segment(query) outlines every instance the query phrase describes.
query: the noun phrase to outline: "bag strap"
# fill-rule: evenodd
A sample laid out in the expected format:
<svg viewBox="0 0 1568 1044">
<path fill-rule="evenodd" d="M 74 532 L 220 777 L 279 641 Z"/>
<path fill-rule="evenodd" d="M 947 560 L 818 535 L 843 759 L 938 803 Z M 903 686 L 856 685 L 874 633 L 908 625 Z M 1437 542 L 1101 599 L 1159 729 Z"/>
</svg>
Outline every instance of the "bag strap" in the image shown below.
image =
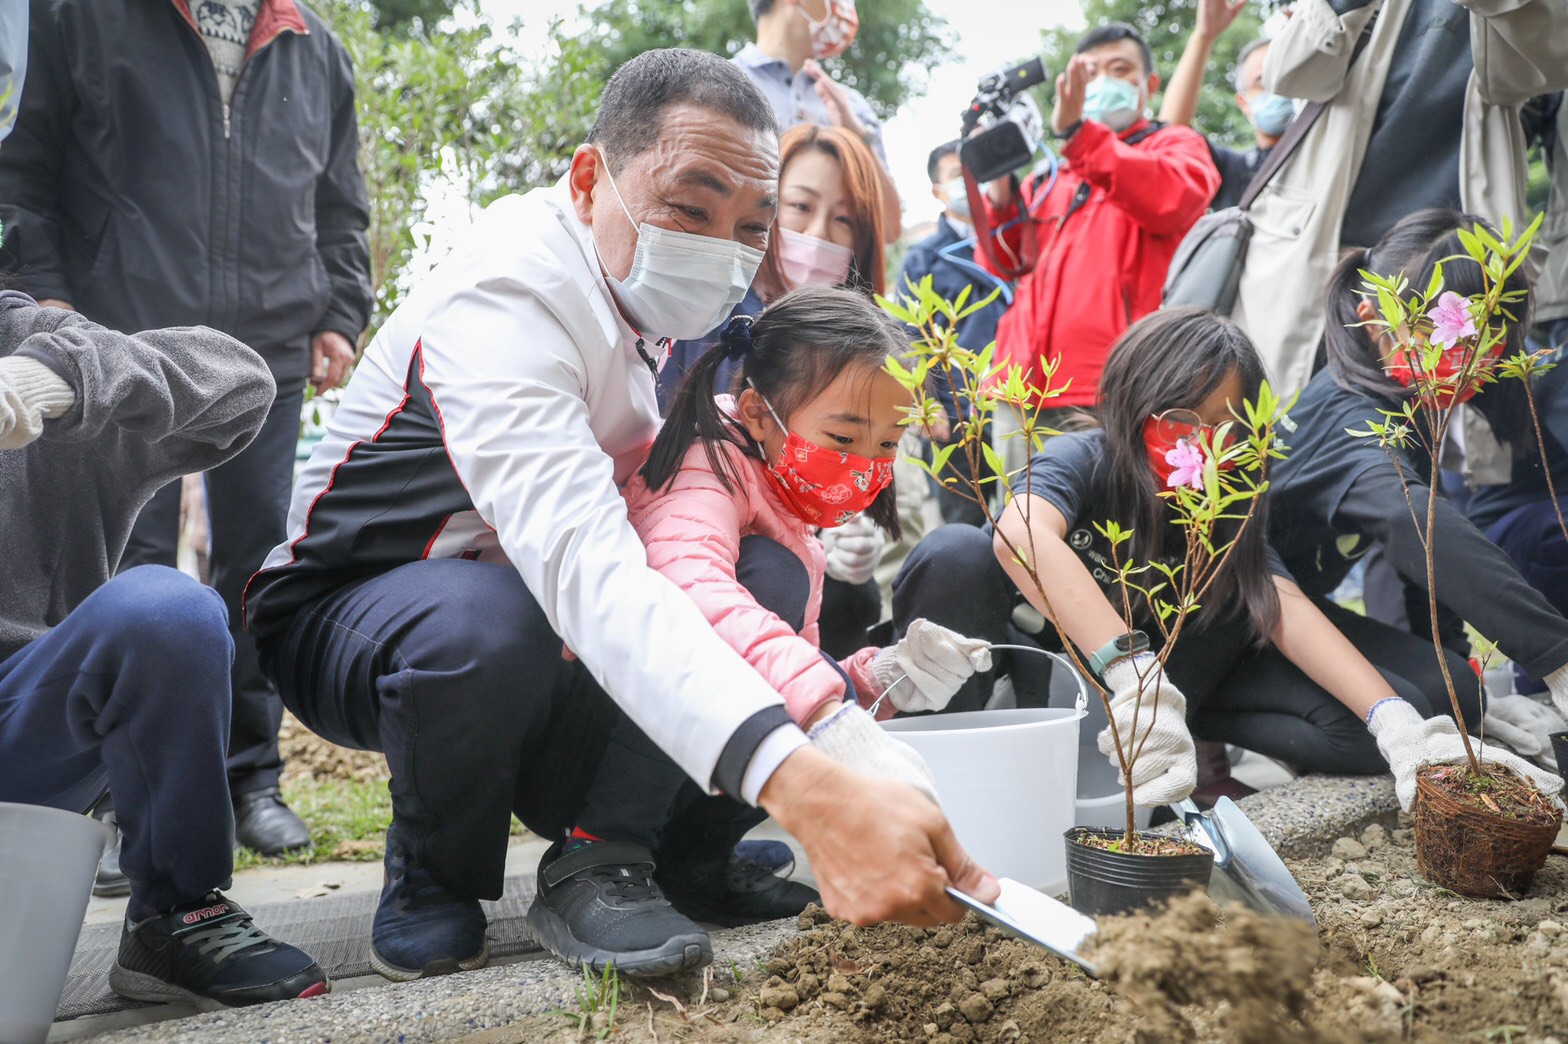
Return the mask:
<svg viewBox="0 0 1568 1044">
<path fill-rule="evenodd" d="M 1292 156 L 1330 102 L 1312 102 L 1303 109 L 1292 122 L 1263 165 L 1252 178 L 1237 205 L 1242 211 L 1248 210 L 1267 184 Z M 1347 66 L 1347 74 L 1367 46 L 1381 11 L 1373 14 L 1358 37 Z"/>
</svg>

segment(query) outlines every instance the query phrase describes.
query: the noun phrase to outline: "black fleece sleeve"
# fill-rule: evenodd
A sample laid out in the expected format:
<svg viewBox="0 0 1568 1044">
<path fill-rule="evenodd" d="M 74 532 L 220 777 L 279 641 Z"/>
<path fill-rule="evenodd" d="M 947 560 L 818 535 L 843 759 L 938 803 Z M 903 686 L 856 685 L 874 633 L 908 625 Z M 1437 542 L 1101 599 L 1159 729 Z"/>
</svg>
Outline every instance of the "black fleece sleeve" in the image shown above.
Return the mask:
<svg viewBox="0 0 1568 1044">
<path fill-rule="evenodd" d="M 55 370 L 76 391 L 77 403 L 64 417 L 46 422 L 43 438 L 80 442 L 101 440 L 103 465 L 157 483 L 217 466 L 240 452 L 258 433 L 272 405 L 276 391 L 269 370 L 258 354 L 231 337 L 203 327 L 167 329 L 128 335 L 105 329 L 74 313 L 44 309 L 42 315 L 62 317 L 57 325 L 28 335 L 18 346 L 15 355 L 34 358 Z"/>
<path fill-rule="evenodd" d="M 332 135 L 329 155 L 316 192 L 317 249 L 331 285 L 331 297 L 318 330 L 338 332 L 354 343 L 369 323 L 373 299 L 367 234 L 369 215 L 365 183 L 357 162 L 358 138 L 352 63 L 343 48 L 334 42 L 334 65 L 330 102 L 333 108 Z"/>
<path fill-rule="evenodd" d="M 28 71 L 22 85 L 15 127 L 0 149 L 0 219 L 5 237 L 0 255 L 0 268 L 12 276 L 13 289 L 24 290 L 36 299 L 72 300 L 72 288 L 67 285 L 62 256 L 63 231 L 58 190 L 69 129 L 76 102 L 70 67 L 57 25 L 57 15 L 44 0 L 33 0 L 30 11 Z M 88 234 L 98 235 L 99 229 L 87 229 Z"/>
<path fill-rule="evenodd" d="M 1440 605 L 1456 613 L 1537 678 L 1568 664 L 1568 622 L 1515 570 L 1509 557 L 1470 523 L 1446 498 L 1438 497 L 1434 514 L 1434 533 L 1436 594 Z M 1418 532 L 1397 475 L 1389 468 L 1367 470 L 1351 484 L 1334 516 L 1340 531 L 1361 531 L 1382 542 L 1388 560 L 1405 580 L 1424 591 L 1428 589 L 1422 540 L 1429 489 L 1424 483 L 1410 482 L 1411 498 L 1423 528 Z"/>
</svg>

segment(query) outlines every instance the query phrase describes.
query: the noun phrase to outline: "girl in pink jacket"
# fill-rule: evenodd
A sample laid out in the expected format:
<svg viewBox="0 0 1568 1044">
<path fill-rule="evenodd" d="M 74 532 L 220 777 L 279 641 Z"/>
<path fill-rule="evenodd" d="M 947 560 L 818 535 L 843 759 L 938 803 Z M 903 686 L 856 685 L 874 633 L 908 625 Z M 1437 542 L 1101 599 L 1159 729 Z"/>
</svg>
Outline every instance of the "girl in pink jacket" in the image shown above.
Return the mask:
<svg viewBox="0 0 1568 1044">
<path fill-rule="evenodd" d="M 821 653 L 817 622 L 825 570 L 824 551 L 814 531 L 840 526 L 862 512 L 896 541 L 899 537 L 892 469 L 910 396 L 883 367 L 888 356 L 908 349 L 905 330 L 858 294 L 820 286 L 800 289 L 777 301 L 756 320 L 738 316 L 684 382 L 646 464 L 625 488 L 631 523 L 645 542 L 651 566 L 674 581 L 693 599 L 716 631 L 782 694 L 791 719 L 805 728 L 823 721 L 848 698 L 869 707 L 897 680 L 878 715 L 941 709 L 953 693 L 943 685 L 957 673 L 959 685 L 988 654 L 942 628 L 948 642 L 912 642 L 942 661 L 906 668 L 895 649 L 864 648 L 839 664 Z M 760 537 L 788 550 L 804 567 L 807 588 L 798 624 L 763 606 L 739 577 L 743 543 Z M 734 395 L 709 396 L 712 375 L 727 359 L 739 364 Z"/>
<path fill-rule="evenodd" d="M 631 521 L 646 545 L 649 563 L 692 598 L 716 632 L 782 695 L 784 703 L 747 722 L 746 780 L 766 778 L 803 740 L 859 772 L 906 782 L 936 800 L 934 782 L 918 753 L 877 726 L 865 709 L 886 692 L 883 712 L 940 710 L 972 673 L 990 669 L 989 646 L 923 620 L 913 621 L 896 647 L 863 649 L 839 665 L 819 649 L 817 621 L 825 570 L 824 551 L 813 530 L 841 525 L 861 512 L 897 538 L 892 469 L 910 396 L 883 367 L 888 357 L 907 350 L 907 332 L 863 295 L 836 288 L 809 285 L 783 296 L 754 320 L 739 316 L 686 376 L 646 464 L 624 489 Z M 806 886 L 773 875 L 781 863 L 737 856 L 737 841 L 766 814 L 731 795 L 705 796 L 708 781 L 691 781 L 627 718 L 616 724 L 573 831 L 541 863 L 540 894 L 567 887 L 583 893 L 530 909 L 529 926 L 540 944 L 570 962 L 601 968 L 613 953 L 623 974 L 658 974 L 672 938 L 697 948 L 691 958 L 705 962 L 707 935 L 687 918 L 731 926 L 795 915 L 818 896 Z M 635 886 L 657 889 L 673 906 L 660 924 L 639 922 L 637 941 L 624 938 L 628 925 L 600 893 L 630 885 L 602 868 L 644 865 L 650 876 Z M 725 360 L 739 364 L 733 395 L 712 396 L 714 373 Z M 605 915 L 567 920 L 551 914 L 550 906 L 575 905 L 578 899 Z M 724 699 L 724 693 L 692 692 L 692 701 Z M 651 960 L 642 968 L 637 952 L 645 946 Z"/>
</svg>

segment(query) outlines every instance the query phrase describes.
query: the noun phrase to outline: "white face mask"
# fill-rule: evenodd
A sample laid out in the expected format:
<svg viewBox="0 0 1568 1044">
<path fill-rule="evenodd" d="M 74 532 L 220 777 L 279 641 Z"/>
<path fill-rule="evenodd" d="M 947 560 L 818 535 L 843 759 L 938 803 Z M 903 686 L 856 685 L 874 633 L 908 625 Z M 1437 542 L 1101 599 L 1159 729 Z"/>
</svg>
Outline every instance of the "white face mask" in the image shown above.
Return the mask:
<svg viewBox="0 0 1568 1044">
<path fill-rule="evenodd" d="M 955 217 L 963 221 L 968 222 L 972 220 L 971 211 L 964 178 L 961 176 L 945 183 L 943 187 L 947 197 L 946 208 L 950 218 Z"/>
<path fill-rule="evenodd" d="M 694 339 L 716 328 L 745 296 L 764 256 L 762 251 L 737 242 L 655 227 L 645 222 L 638 224 L 624 204 L 601 150 L 600 159 L 606 177 L 624 214 L 637 230 L 637 243 L 631 267 L 624 281 L 609 274 L 594 237 L 590 235 L 608 284 L 639 334 L 655 338 Z"/>
</svg>

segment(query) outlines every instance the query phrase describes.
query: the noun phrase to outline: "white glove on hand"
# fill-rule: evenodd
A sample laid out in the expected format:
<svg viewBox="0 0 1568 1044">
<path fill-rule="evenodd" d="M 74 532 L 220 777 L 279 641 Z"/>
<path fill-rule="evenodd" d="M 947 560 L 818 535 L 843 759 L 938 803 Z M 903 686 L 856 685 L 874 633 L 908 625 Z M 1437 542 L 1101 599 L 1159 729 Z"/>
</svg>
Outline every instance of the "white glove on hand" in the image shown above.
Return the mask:
<svg viewBox="0 0 1568 1044">
<path fill-rule="evenodd" d="M 0 359 L 0 450 L 23 448 L 42 434 L 44 419 L 62 416 L 71 409 L 76 399 L 74 389 L 46 365 L 32 358 L 11 356 Z"/>
<path fill-rule="evenodd" d="M 1111 693 L 1111 721 L 1122 740 L 1123 751 L 1130 756 L 1142 746 L 1132 768 L 1133 802 L 1143 806 L 1165 805 L 1188 797 L 1196 786 L 1196 749 L 1185 721 L 1186 699 L 1163 673 L 1152 654 L 1140 654 L 1117 661 L 1105 670 L 1103 678 Z M 1098 748 L 1118 770 L 1118 778 L 1125 786 L 1126 778 L 1120 771 L 1115 740 L 1109 724 L 1098 736 Z M 1147 672 L 1142 682 L 1143 698 L 1139 707 L 1140 666 Z M 1135 711 L 1137 735 L 1133 735 Z"/>
<path fill-rule="evenodd" d="M 871 579 L 880 560 L 885 543 L 885 537 L 880 528 L 862 512 L 839 527 L 824 529 L 819 534 L 826 552 L 826 572 L 829 577 L 850 584 L 862 584 Z"/>
<path fill-rule="evenodd" d="M 1462 762 L 1466 760 L 1463 742 L 1453 719 L 1443 714 L 1424 720 L 1415 707 L 1403 700 L 1387 700 L 1375 708 L 1369 727 L 1395 778 L 1396 792 L 1401 808 L 1410 812 L 1415 795 L 1417 770 L 1424 766 Z M 1562 779 L 1495 745 L 1488 744 L 1479 752 L 1483 763 L 1508 768 L 1529 780 L 1544 793 L 1556 799 L 1562 787 Z"/>
<path fill-rule="evenodd" d="M 1557 710 L 1564 718 L 1568 718 L 1568 665 L 1565 665 L 1546 675 L 1544 679 L 1548 687 L 1553 702 Z"/>
<path fill-rule="evenodd" d="M 1515 752 L 1555 770 L 1559 768 L 1547 736 L 1551 733 L 1568 730 L 1568 722 L 1552 708 L 1531 697 L 1517 694 L 1487 700 L 1482 723 L 1486 740 L 1503 744 Z"/>
<path fill-rule="evenodd" d="M 853 703 L 846 703 L 841 709 L 811 729 L 807 737 L 816 748 L 843 765 L 866 774 L 909 784 L 939 805 L 934 778 L 921 756 L 909 745 L 895 738 L 877 725 L 869 714 Z"/>
<path fill-rule="evenodd" d="M 908 627 L 904 637 L 894 646 L 884 648 L 872 662 L 871 673 L 896 708 L 908 712 L 935 711 L 943 709 L 971 674 L 991 669 L 990 644 L 984 640 L 968 638 L 924 619 L 915 619 Z"/>
</svg>

